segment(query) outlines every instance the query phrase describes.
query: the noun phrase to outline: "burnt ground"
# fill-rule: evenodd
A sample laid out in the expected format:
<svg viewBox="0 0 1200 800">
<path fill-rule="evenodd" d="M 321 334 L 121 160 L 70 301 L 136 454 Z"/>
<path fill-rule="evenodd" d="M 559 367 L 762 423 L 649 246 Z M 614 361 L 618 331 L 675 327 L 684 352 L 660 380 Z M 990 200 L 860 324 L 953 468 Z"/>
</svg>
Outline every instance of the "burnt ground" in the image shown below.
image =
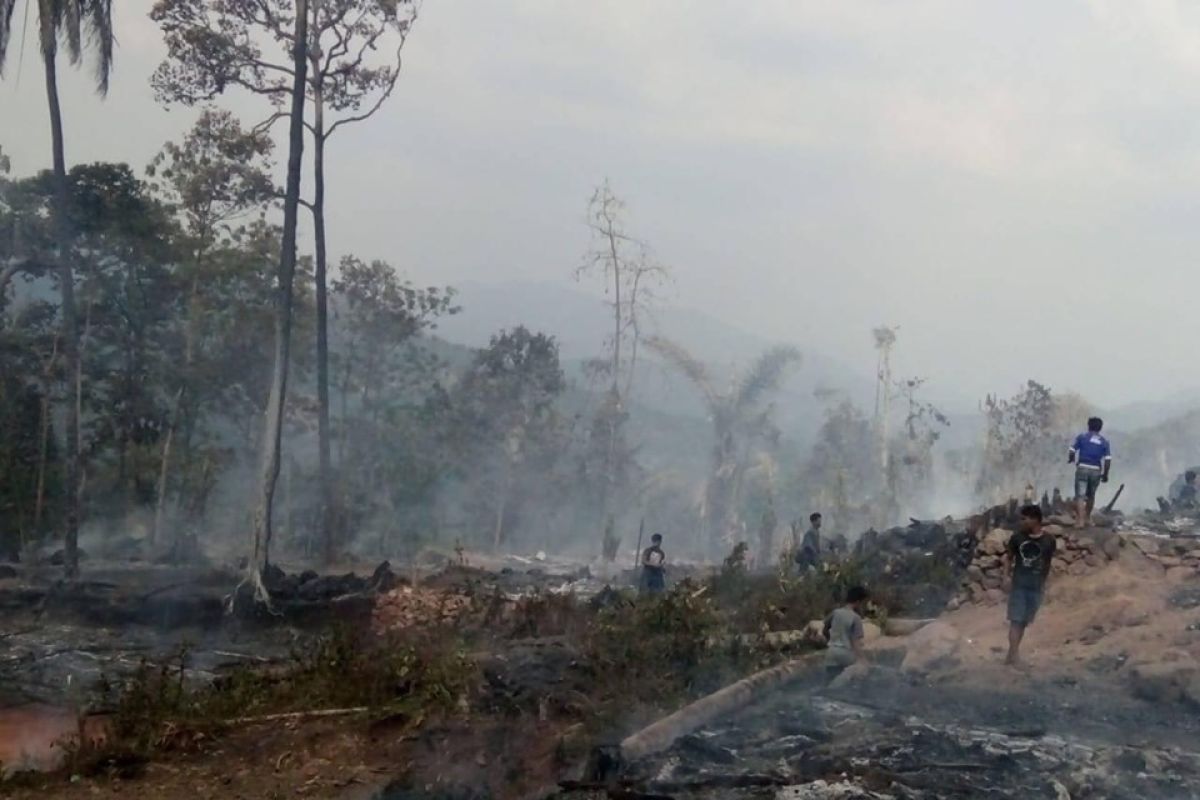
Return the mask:
<svg viewBox="0 0 1200 800">
<path fill-rule="evenodd" d="M 833 690 L 802 683 L 734 717 L 679 740 L 669 751 L 627 766 L 618 791 L 568 784 L 558 797 L 573 800 L 596 797 L 751 798 L 1046 798 L 1091 797 L 1163 800 L 1200 796 L 1200 749 L 1195 746 L 1200 725 L 1193 708 L 1148 704 L 1126 699 L 1101 682 L 1088 685 L 1030 674 L 1023 690 L 998 692 L 986 685 L 932 683 L 876 668 L 869 676 Z"/>
<path fill-rule="evenodd" d="M 885 639 L 874 648 L 876 667 L 864 677 L 838 688 L 824 688 L 817 673 L 751 708 L 681 739 L 667 752 L 626 766 L 615 785 L 559 783 L 580 778 L 594 745 L 615 742 L 670 709 L 630 706 L 621 719 L 598 725 L 587 695 L 597 677 L 580 668 L 569 638 L 536 633 L 477 655 L 482 684 L 469 712 L 434 718 L 374 718 L 369 715 L 242 725 L 217 738 L 180 741 L 143 764 L 112 764 L 75 782 L 59 777 L 0 785 L 0 793 L 16 797 L 247 798 L 318 797 L 336 800 L 666 798 L 1135 798 L 1144 799 L 1200 797 L 1200 729 L 1192 692 L 1171 690 L 1149 703 L 1131 693 L 1125 654 L 1145 656 L 1190 646 L 1190 609 L 1169 613 L 1159 606 L 1193 584 L 1165 585 L 1159 568 L 1134 564 L 1063 583 L 1028 641 L 1032 673 L 1013 673 L 993 664 L 1003 631 L 999 608 L 968 609 L 943 617 L 963 631 L 963 643 L 948 672 L 902 673 L 896 669 L 899 640 Z M 6 619 L 0 638 L 0 686 L 21 685 L 24 697 L 61 694 L 65 674 L 122 668 L 148 654 L 167 652 L 192 636 L 192 667 L 200 681 L 238 659 L 270 658 L 294 645 L 292 626 L 225 625 L 182 631 L 170 624 L 99 624 L 96 615 L 124 614 L 210 604 L 229 588 L 227 580 L 193 577 L 167 592 L 106 586 L 102 579 L 68 602 L 47 585 L 29 620 Z M 542 576 L 540 568 L 496 572 L 452 568 L 440 576 L 446 590 L 493 594 L 588 580 L 584 575 Z M 1098 613 L 1112 629 L 1094 641 L 1077 641 Z M 1154 606 L 1147 622 L 1141 605 L 1125 610 L 1126 596 Z M 1092 668 L 1104 657 L 1114 661 L 1110 670 Z M 155 587 L 174 583 L 159 574 Z"/>
</svg>

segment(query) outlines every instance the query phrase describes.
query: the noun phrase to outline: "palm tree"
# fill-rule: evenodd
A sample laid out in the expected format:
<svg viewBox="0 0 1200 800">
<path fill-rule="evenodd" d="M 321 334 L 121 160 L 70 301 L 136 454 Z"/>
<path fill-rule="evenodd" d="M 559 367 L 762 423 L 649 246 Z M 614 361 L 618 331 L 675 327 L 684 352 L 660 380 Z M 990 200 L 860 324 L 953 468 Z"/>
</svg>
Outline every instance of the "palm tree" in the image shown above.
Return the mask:
<svg viewBox="0 0 1200 800">
<path fill-rule="evenodd" d="M 704 364 L 680 345 L 661 338 L 652 338 L 646 345 L 683 375 L 700 391 L 713 426 L 713 462 L 705 493 L 704 510 L 702 515 L 706 544 L 714 547 L 723 539 L 727 545 L 739 528 L 737 504 L 741 480 L 748 465 L 751 445 L 778 438 L 778 433 L 773 424 L 773 407 L 766 402 L 769 395 L 777 391 L 789 368 L 800 359 L 799 350 L 789 346 L 774 347 L 761 354 L 740 377 L 722 391 Z"/>
<path fill-rule="evenodd" d="M 71 65 L 79 65 L 86 45 L 95 55 L 96 90 L 103 96 L 107 93 L 112 66 L 114 41 L 110 0 L 26 0 L 25 18 L 32 7 L 37 9 L 40 51 L 43 63 L 51 127 L 54 183 L 53 211 L 61 298 L 61 315 L 64 373 L 75 385 L 75 398 L 66 402 L 65 417 L 66 439 L 64 473 L 65 514 L 64 519 L 65 561 L 67 576 L 72 579 L 78 575 L 78 555 L 77 544 L 79 509 L 79 398 L 80 386 L 74 294 L 74 279 L 70 253 L 72 234 L 67 212 L 69 192 L 57 74 L 59 44 L 64 44 Z M 18 0 L 0 0 L 0 77 L 12 37 L 12 25 Z"/>
</svg>

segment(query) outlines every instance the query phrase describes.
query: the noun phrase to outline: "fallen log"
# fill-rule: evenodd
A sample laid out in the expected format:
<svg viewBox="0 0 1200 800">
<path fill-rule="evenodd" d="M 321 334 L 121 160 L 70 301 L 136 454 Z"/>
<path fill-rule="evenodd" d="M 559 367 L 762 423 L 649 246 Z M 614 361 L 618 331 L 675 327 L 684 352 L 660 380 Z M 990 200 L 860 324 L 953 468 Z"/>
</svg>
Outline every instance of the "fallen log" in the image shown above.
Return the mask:
<svg viewBox="0 0 1200 800">
<path fill-rule="evenodd" d="M 800 657 L 759 672 L 731 684 L 710 695 L 706 696 L 663 718 L 623 740 L 619 745 L 621 761 L 627 763 L 667 749 L 679 738 L 730 712 L 744 708 L 759 699 L 769 691 L 779 687 L 799 677 L 823 657 L 821 652 Z"/>
<path fill-rule="evenodd" d="M 257 716 L 243 717 L 226 720 L 224 724 L 229 725 L 246 725 L 288 720 L 298 720 L 351 715 L 369 712 L 369 707 L 351 707 L 347 708 L 302 711 L 272 714 Z"/>
<path fill-rule="evenodd" d="M 930 619 L 889 618 L 884 621 L 882 628 L 883 635 L 896 637 L 901 636 L 907 636 L 926 626 L 934 620 Z"/>
</svg>

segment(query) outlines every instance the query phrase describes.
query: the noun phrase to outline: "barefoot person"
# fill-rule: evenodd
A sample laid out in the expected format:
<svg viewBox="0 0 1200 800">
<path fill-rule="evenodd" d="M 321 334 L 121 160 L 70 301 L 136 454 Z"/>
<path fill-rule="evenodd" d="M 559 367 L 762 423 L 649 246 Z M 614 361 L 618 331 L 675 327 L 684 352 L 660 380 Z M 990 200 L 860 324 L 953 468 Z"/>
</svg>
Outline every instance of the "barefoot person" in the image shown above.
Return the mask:
<svg viewBox="0 0 1200 800">
<path fill-rule="evenodd" d="M 1090 524 L 1090 517 L 1094 507 L 1097 490 L 1101 482 L 1108 482 L 1112 459 L 1110 443 L 1101 433 L 1103 422 L 1099 417 L 1093 417 L 1088 420 L 1088 431 L 1077 436 L 1068 452 L 1068 463 L 1076 464 L 1075 487 L 1076 513 L 1076 528 L 1083 528 Z"/>
<path fill-rule="evenodd" d="M 1009 624 L 1009 648 L 1005 664 L 1019 664 L 1019 650 L 1026 628 L 1034 619 L 1038 611 L 1056 547 L 1055 537 L 1042 531 L 1042 512 L 1039 506 L 1030 504 L 1023 507 L 1020 513 L 1020 528 L 1010 537 L 1005 556 L 1005 571 L 1010 577 L 1010 590 L 1007 613 Z"/>
</svg>

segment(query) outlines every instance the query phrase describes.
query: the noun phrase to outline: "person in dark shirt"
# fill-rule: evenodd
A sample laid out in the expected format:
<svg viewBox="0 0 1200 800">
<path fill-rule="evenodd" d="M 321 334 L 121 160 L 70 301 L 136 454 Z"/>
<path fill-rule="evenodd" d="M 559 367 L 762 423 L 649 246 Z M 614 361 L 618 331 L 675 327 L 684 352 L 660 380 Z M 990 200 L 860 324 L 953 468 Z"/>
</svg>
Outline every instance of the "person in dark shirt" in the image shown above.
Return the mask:
<svg viewBox="0 0 1200 800">
<path fill-rule="evenodd" d="M 1042 531 L 1042 511 L 1038 505 L 1026 505 L 1020 511 L 1020 528 L 1010 537 L 1005 555 L 1006 569 L 1011 581 L 1007 613 L 1009 624 L 1009 648 L 1005 664 L 1019 665 L 1019 649 L 1026 627 L 1033 622 L 1040 606 L 1046 581 L 1051 569 L 1052 559 L 1056 549 L 1055 536 Z"/>
<path fill-rule="evenodd" d="M 642 585 L 645 592 L 651 594 L 661 593 L 665 588 L 665 554 L 661 546 L 663 538 L 661 534 L 656 533 L 651 536 L 651 546 L 645 549 L 642 555 Z"/>
<path fill-rule="evenodd" d="M 819 569 L 821 558 L 821 548 L 820 531 L 823 520 L 821 513 L 812 513 L 810 517 L 810 526 L 799 543 L 793 542 L 795 550 L 795 561 L 802 572 L 810 568 Z"/>
</svg>

